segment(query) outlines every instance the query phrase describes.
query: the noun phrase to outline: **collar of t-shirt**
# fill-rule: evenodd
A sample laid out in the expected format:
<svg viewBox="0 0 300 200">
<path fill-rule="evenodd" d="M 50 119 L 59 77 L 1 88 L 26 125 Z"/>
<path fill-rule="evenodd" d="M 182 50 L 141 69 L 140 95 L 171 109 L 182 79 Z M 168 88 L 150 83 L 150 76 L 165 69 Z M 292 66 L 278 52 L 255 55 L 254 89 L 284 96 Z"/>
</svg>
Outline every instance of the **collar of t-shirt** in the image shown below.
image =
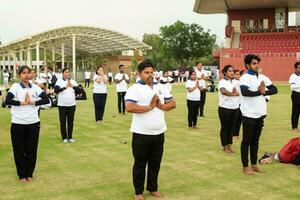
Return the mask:
<svg viewBox="0 0 300 200">
<path fill-rule="evenodd" d="M 253 70 L 249 70 L 246 72 L 250 75 L 254 75 L 258 76 L 258 72 L 257 72 Z"/>
<path fill-rule="evenodd" d="M 26 87 L 23 82 L 20 82 L 20 85 L 24 90 Z M 29 81 L 28 85 L 29 83 L 29 88 L 32 88 L 32 85 Z"/>
</svg>

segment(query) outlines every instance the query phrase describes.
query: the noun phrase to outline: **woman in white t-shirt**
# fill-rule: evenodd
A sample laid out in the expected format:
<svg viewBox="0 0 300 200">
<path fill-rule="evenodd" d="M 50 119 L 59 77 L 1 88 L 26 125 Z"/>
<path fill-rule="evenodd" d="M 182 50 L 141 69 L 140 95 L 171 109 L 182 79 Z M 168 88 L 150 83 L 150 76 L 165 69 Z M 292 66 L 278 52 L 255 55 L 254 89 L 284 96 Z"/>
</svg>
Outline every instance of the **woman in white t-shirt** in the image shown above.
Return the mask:
<svg viewBox="0 0 300 200">
<path fill-rule="evenodd" d="M 101 65 L 97 68 L 96 73 L 93 78 L 94 81 L 93 98 L 95 110 L 95 119 L 97 123 L 98 123 L 102 122 L 105 109 L 105 107 L 107 96 L 107 91 L 106 86 L 107 80 L 107 76 L 104 74 L 102 65 Z"/>
<path fill-rule="evenodd" d="M 57 104 L 59 112 L 60 126 L 61 134 L 63 142 L 64 143 L 70 142 L 72 143 L 76 141 L 73 138 L 73 124 L 76 107 L 75 94 L 75 92 L 80 92 L 80 88 L 78 86 L 77 82 L 71 78 L 70 70 L 68 68 L 64 68 L 62 72 L 62 79 L 58 79 L 54 88 L 54 92 L 59 95 L 58 96 L 58 102 Z M 66 129 L 66 124 L 68 125 L 68 129 Z"/>
<path fill-rule="evenodd" d="M 190 71 L 189 74 L 189 78 L 186 83 L 187 94 L 187 98 L 188 116 L 188 124 L 189 128 L 197 128 L 197 118 L 198 112 L 200 105 L 200 96 L 201 90 L 203 90 L 199 82 L 196 78 L 196 72 L 194 71 Z"/>
<path fill-rule="evenodd" d="M 222 72 L 224 75 L 224 79 L 221 80 L 218 85 L 219 101 L 219 105 L 218 112 L 221 125 L 220 136 L 223 149 L 226 153 L 232 153 L 234 152 L 231 147 L 232 143 L 232 136 L 234 131 L 239 105 L 239 93 L 236 85 L 234 82 L 234 70 L 232 66 L 231 65 L 227 65 L 223 68 Z"/>
<path fill-rule="evenodd" d="M 15 164 L 17 169 L 17 173 L 21 182 L 31 182 L 33 179 L 33 174 L 36 164 L 37 152 L 39 136 L 40 126 L 40 121 L 38 112 L 40 105 L 43 105 L 49 103 L 49 100 L 43 90 L 34 83 L 30 83 L 31 71 L 28 66 L 21 66 L 18 71 L 18 75 L 20 76 L 20 83 L 14 83 L 7 93 L 5 104 L 13 106 L 11 108 L 12 119 L 11 120 L 11 138 L 13 149 Z"/>
</svg>

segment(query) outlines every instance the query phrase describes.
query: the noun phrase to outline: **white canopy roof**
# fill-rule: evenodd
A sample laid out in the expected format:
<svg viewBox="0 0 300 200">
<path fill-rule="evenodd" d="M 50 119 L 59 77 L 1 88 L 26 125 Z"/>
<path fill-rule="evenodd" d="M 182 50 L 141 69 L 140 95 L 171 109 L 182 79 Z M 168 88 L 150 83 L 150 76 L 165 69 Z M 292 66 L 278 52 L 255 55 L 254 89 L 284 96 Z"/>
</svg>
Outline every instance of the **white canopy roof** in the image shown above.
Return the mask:
<svg viewBox="0 0 300 200">
<path fill-rule="evenodd" d="M 25 50 L 29 48 L 34 48 L 37 43 L 41 48 L 45 48 L 49 50 L 53 49 L 57 53 L 61 53 L 61 44 L 64 42 L 65 56 L 72 55 L 72 37 L 75 36 L 76 38 L 76 54 L 77 56 L 89 54 L 94 53 L 104 53 L 117 51 L 132 50 L 138 50 L 143 51 L 151 47 L 129 36 L 110 30 L 101 28 L 85 26 L 70 26 L 66 27 L 63 27 L 36 34 L 14 41 L 10 42 L 6 44 L 0 45 L 0 54 L 4 54 L 8 52 L 13 51 Z"/>
</svg>

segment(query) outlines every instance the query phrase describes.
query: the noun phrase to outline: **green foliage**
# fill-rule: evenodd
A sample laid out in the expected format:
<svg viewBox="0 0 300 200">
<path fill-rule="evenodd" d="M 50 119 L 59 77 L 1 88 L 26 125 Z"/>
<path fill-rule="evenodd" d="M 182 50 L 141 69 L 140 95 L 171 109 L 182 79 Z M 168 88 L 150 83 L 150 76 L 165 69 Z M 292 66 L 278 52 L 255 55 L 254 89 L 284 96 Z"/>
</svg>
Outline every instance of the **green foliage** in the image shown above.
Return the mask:
<svg viewBox="0 0 300 200">
<path fill-rule="evenodd" d="M 168 26 L 164 26 L 160 28 L 160 33 L 162 40 L 163 48 L 166 52 L 167 55 L 171 57 L 175 60 L 182 66 L 187 66 L 190 60 L 210 55 L 213 49 L 216 45 L 216 35 L 210 33 L 210 31 L 205 32 L 203 28 L 199 25 L 194 23 L 192 24 L 186 24 L 180 21 L 178 21 L 173 24 Z"/>
<path fill-rule="evenodd" d="M 160 35 L 156 34 L 144 34 L 143 38 L 143 42 L 151 46 L 152 50 L 148 50 L 145 58 L 150 60 L 157 66 L 155 67 L 162 70 L 165 69 L 174 69 L 179 67 L 194 66 L 196 61 L 200 60 L 206 65 L 212 65 L 217 64 L 211 55 L 212 50 L 216 47 L 216 37 L 214 34 L 210 34 L 210 31 L 205 32 L 203 28 L 199 25 L 195 24 L 186 24 L 180 21 L 178 21 L 173 24 L 168 26 L 164 26 L 160 28 Z"/>
</svg>

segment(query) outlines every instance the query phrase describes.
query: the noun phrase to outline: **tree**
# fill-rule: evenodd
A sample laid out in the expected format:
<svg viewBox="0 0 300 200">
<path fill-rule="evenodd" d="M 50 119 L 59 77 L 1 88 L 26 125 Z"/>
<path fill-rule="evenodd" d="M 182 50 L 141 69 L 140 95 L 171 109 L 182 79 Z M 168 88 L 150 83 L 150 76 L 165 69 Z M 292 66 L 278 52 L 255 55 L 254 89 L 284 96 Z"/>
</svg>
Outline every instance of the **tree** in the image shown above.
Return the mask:
<svg viewBox="0 0 300 200">
<path fill-rule="evenodd" d="M 187 66 L 190 61 L 202 57 L 209 56 L 216 45 L 216 35 L 210 33 L 210 31 L 205 32 L 203 28 L 199 25 L 194 23 L 192 24 L 186 24 L 180 21 L 178 21 L 173 24 L 168 26 L 164 26 L 160 28 L 160 32 L 162 47 L 165 52 L 165 54 L 172 58 L 176 61 L 182 66 Z"/>
<path fill-rule="evenodd" d="M 164 48 L 163 41 L 160 35 L 156 34 L 144 34 L 143 38 L 143 42 L 147 44 L 153 48 L 151 49 L 149 49 L 146 54 L 145 59 L 151 60 L 158 70 L 161 70 L 175 68 L 179 65 L 178 64 L 171 56 L 167 54 L 166 50 Z"/>
</svg>

